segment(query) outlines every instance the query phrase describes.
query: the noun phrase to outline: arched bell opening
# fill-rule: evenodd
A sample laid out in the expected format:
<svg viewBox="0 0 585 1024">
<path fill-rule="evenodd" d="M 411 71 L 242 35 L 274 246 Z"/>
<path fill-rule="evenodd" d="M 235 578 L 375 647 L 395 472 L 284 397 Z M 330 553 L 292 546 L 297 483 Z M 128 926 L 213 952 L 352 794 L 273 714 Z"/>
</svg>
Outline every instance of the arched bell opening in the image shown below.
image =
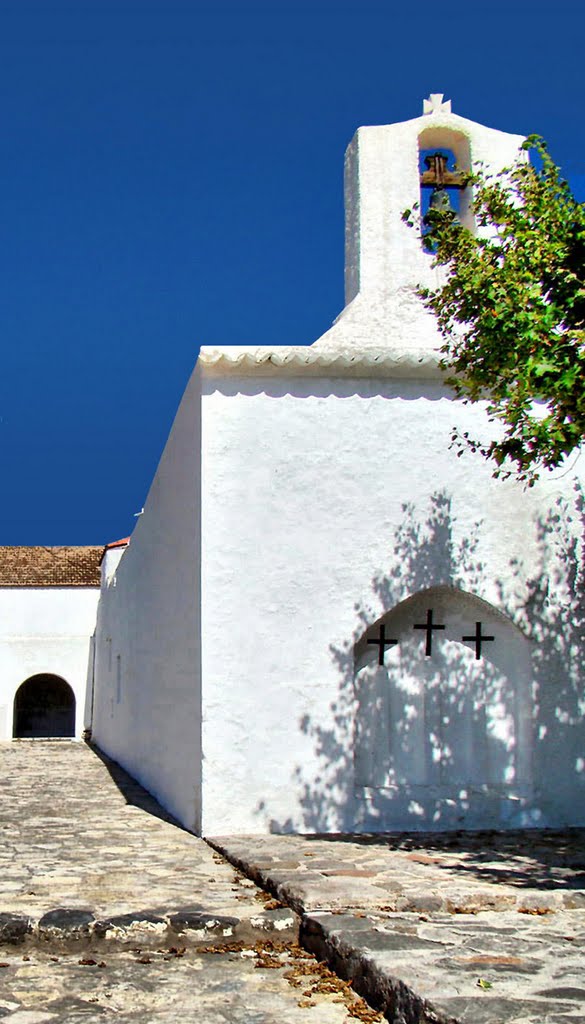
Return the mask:
<svg viewBox="0 0 585 1024">
<path fill-rule="evenodd" d="M 76 705 L 75 696 L 70 685 L 60 677 L 50 674 L 38 674 L 23 682 L 16 693 L 14 701 L 13 738 L 70 738 L 75 736 L 75 717 Z"/>
<path fill-rule="evenodd" d="M 471 207 L 471 188 L 465 184 L 465 174 L 471 170 L 471 158 L 469 141 L 463 133 L 441 128 L 431 128 L 422 132 L 418 140 L 419 154 L 420 204 L 424 250 L 432 252 L 432 241 L 430 228 L 426 219 L 431 209 L 451 212 L 461 224 L 470 229 L 474 230 L 474 220 Z"/>
</svg>

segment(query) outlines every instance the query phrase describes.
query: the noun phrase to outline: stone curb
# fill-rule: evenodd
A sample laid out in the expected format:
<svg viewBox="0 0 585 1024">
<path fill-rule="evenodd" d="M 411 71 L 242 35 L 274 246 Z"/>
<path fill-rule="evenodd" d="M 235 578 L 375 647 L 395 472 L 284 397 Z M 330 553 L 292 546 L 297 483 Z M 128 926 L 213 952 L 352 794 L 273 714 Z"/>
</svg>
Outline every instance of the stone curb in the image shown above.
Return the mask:
<svg viewBox="0 0 585 1024">
<path fill-rule="evenodd" d="M 240 918 L 210 913 L 200 907 L 191 906 L 164 911 L 140 910 L 98 919 L 90 909 L 59 907 L 44 914 L 38 919 L 22 914 L 0 912 L 0 946 L 29 944 L 57 948 L 70 947 L 75 949 L 100 944 L 125 948 L 138 945 L 146 948 L 163 944 L 186 946 L 219 945 L 229 942 L 256 942 L 277 938 L 281 941 L 297 941 L 299 931 L 299 917 L 289 908 L 260 911 L 248 918 Z"/>
<path fill-rule="evenodd" d="M 449 964 L 449 943 L 414 933 L 411 929 L 381 933 L 375 921 L 346 914 L 315 913 L 306 915 L 301 922 L 300 943 L 342 979 L 351 983 L 354 990 L 393 1024 L 532 1024 L 585 1022 L 583 1002 L 585 990 L 569 982 L 546 985 L 545 979 L 531 991 L 517 992 L 503 991 L 502 974 L 517 972 L 516 983 L 523 971 L 532 971 L 531 955 L 466 955 L 463 947 L 453 955 L 462 973 L 458 977 Z M 484 983 L 485 991 L 481 988 L 481 979 L 474 987 L 474 995 L 469 989 L 469 977 L 480 971 L 488 971 L 496 983 Z M 573 967 L 580 962 L 578 950 L 573 960 Z"/>
<path fill-rule="evenodd" d="M 349 981 L 356 992 L 394 1024 L 458 1024 L 456 1018 L 440 1014 L 430 1002 L 418 995 L 398 977 L 376 963 L 375 959 L 367 945 L 367 939 L 372 930 L 370 921 L 346 915 L 318 914 L 307 914 L 302 920 L 299 941 L 302 946 L 322 961 L 343 980 Z M 350 941 L 343 933 L 344 923 L 352 933 L 356 932 L 364 944 Z"/>
</svg>

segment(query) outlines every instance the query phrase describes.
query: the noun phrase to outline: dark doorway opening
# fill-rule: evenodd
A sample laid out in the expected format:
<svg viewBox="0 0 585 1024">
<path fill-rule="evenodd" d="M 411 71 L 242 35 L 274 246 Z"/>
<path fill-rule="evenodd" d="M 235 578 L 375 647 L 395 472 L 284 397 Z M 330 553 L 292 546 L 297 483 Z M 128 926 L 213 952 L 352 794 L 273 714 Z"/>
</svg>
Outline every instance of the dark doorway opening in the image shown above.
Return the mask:
<svg viewBox="0 0 585 1024">
<path fill-rule="evenodd" d="M 47 674 L 39 674 L 28 679 L 19 688 L 16 694 L 14 704 L 14 723 L 13 738 L 70 737 L 75 736 L 75 696 L 69 684 L 59 677 Z"/>
</svg>

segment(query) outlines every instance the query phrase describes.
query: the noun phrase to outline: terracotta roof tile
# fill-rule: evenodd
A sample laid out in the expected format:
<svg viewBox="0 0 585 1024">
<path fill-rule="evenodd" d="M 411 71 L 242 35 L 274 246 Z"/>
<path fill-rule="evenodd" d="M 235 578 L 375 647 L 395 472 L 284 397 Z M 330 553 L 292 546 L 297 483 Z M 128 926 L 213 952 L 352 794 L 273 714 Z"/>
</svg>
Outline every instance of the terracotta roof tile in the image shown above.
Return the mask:
<svg viewBox="0 0 585 1024">
<path fill-rule="evenodd" d="M 0 546 L 0 587 L 98 587 L 100 583 L 99 561 L 103 550 L 103 546 Z"/>
<path fill-rule="evenodd" d="M 111 542 L 105 545 L 105 550 L 108 550 L 121 547 L 128 545 L 130 541 L 130 537 L 126 537 L 119 540 Z"/>
</svg>

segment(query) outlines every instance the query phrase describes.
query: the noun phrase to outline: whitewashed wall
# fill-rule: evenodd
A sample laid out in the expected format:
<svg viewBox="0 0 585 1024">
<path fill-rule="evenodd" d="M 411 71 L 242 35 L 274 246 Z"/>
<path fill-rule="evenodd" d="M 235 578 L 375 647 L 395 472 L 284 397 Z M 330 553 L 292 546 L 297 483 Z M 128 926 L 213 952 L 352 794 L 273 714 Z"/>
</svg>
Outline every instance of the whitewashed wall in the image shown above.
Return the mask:
<svg viewBox="0 0 585 1024">
<path fill-rule="evenodd" d="M 84 726 L 84 710 L 87 678 L 91 670 L 90 639 L 94 631 L 99 593 L 99 588 L 0 588 L 0 740 L 12 738 L 14 697 L 20 685 L 33 675 L 44 673 L 53 674 L 63 678 L 73 689 L 76 701 L 76 736 L 80 736 Z"/>
<path fill-rule="evenodd" d="M 582 631 L 573 559 L 580 528 L 572 474 L 527 491 L 516 484 L 493 480 L 481 458 L 449 452 L 452 424 L 476 427 L 478 412 L 452 402 L 440 384 L 383 380 L 207 380 L 203 401 L 203 556 L 202 561 L 203 833 L 459 826 L 585 824 L 585 734 L 583 726 Z M 454 587 L 489 602 L 491 623 L 503 614 L 508 625 L 499 638 L 525 636 L 513 657 L 504 657 L 503 672 L 521 677 L 514 716 L 522 730 L 522 778 L 513 779 L 502 800 L 465 793 L 455 814 L 443 797 L 427 786 L 427 799 L 398 800 L 354 777 L 355 729 L 354 647 L 369 626 L 409 596 L 433 586 Z M 465 716 L 450 740 L 470 745 Z M 477 607 L 470 602 L 468 617 L 474 627 Z"/>
<path fill-rule="evenodd" d="M 96 634 L 96 675 L 92 729 L 94 742 L 118 761 L 188 827 L 198 831 L 200 823 L 201 708 L 199 650 L 200 555 L 199 488 L 200 418 L 199 379 L 195 372 L 186 391 L 141 516 L 117 568 L 113 558 L 108 559 L 114 570 L 102 592 Z"/>
</svg>

